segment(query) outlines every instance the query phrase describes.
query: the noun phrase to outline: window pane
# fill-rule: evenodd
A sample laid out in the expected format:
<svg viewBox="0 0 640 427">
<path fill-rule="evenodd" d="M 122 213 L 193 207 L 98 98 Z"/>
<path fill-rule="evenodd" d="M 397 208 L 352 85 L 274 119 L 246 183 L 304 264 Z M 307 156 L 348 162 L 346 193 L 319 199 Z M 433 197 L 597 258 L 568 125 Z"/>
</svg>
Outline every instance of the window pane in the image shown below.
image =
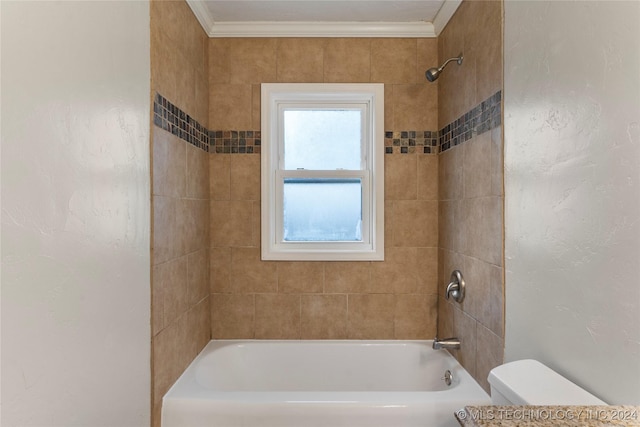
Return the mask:
<svg viewBox="0 0 640 427">
<path fill-rule="evenodd" d="M 285 241 L 361 241 L 362 206 L 361 179 L 309 179 L 287 178 L 284 181 L 284 203 L 283 228 Z"/>
<path fill-rule="evenodd" d="M 333 170 L 337 169 L 356 170 L 361 170 L 361 110 L 351 110 L 347 109 L 335 110 L 284 110 L 284 169 L 293 170 L 301 168 L 309 170 Z"/>
</svg>

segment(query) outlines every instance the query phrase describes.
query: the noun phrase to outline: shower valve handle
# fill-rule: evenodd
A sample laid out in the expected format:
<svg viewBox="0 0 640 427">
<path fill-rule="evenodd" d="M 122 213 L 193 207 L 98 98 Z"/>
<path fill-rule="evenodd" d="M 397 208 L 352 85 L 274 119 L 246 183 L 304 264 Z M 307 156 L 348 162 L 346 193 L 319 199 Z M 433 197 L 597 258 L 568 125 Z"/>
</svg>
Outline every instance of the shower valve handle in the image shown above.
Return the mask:
<svg viewBox="0 0 640 427">
<path fill-rule="evenodd" d="M 446 299 L 450 299 L 451 296 L 456 302 L 460 303 L 463 301 L 465 294 L 465 283 L 462 274 L 459 270 L 454 270 L 451 275 L 450 282 L 447 286 L 445 294 Z"/>
</svg>

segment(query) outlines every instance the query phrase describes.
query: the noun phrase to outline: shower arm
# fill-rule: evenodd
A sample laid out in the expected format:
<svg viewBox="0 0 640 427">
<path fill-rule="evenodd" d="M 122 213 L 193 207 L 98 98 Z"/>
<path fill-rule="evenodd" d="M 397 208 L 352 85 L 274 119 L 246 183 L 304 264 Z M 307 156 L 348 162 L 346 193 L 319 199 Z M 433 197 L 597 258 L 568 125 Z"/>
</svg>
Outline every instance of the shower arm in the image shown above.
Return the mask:
<svg viewBox="0 0 640 427">
<path fill-rule="evenodd" d="M 461 65 L 462 64 L 463 56 L 461 53 L 458 57 L 453 57 L 446 60 L 438 69 L 439 73 L 440 72 L 445 68 L 448 63 L 455 60 L 456 62 L 457 60 L 458 65 Z"/>
</svg>

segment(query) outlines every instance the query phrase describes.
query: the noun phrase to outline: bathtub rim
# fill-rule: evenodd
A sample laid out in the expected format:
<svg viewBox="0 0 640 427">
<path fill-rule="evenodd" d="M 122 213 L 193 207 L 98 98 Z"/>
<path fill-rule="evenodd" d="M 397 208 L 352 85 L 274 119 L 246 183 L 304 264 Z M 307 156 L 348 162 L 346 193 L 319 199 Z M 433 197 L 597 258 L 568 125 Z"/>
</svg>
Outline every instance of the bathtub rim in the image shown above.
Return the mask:
<svg viewBox="0 0 640 427">
<path fill-rule="evenodd" d="M 487 405 L 491 400 L 487 393 L 453 355 L 446 350 L 433 350 L 431 347 L 433 340 L 313 340 L 281 339 L 277 340 L 255 339 L 211 339 L 187 367 L 165 394 L 162 399 L 164 404 L 168 399 L 178 401 L 195 399 L 229 403 L 234 402 L 282 404 L 305 404 L 320 405 L 328 403 L 342 405 L 356 404 L 385 405 L 405 405 L 424 403 L 425 399 L 447 400 L 454 393 L 462 399 L 468 398 L 472 401 L 485 400 Z M 351 343 L 361 345 L 417 344 L 428 347 L 430 351 L 443 352 L 453 365 L 453 373 L 457 380 L 456 386 L 445 390 L 425 391 L 218 391 L 209 389 L 199 384 L 195 376 L 197 364 L 219 346 L 232 345 L 240 343 L 307 343 L 338 344 Z"/>
</svg>

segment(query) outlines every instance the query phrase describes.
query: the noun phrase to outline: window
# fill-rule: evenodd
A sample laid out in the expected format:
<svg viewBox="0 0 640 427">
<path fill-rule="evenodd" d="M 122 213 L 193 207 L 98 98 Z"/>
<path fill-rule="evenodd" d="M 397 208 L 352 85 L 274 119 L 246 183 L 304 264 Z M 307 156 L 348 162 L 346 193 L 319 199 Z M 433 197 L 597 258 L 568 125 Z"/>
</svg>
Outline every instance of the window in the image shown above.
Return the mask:
<svg viewBox="0 0 640 427">
<path fill-rule="evenodd" d="M 384 181 L 383 170 L 384 142 L 383 123 L 384 89 L 382 84 L 262 84 L 262 160 L 261 169 L 262 191 L 262 260 L 384 260 Z"/>
</svg>

